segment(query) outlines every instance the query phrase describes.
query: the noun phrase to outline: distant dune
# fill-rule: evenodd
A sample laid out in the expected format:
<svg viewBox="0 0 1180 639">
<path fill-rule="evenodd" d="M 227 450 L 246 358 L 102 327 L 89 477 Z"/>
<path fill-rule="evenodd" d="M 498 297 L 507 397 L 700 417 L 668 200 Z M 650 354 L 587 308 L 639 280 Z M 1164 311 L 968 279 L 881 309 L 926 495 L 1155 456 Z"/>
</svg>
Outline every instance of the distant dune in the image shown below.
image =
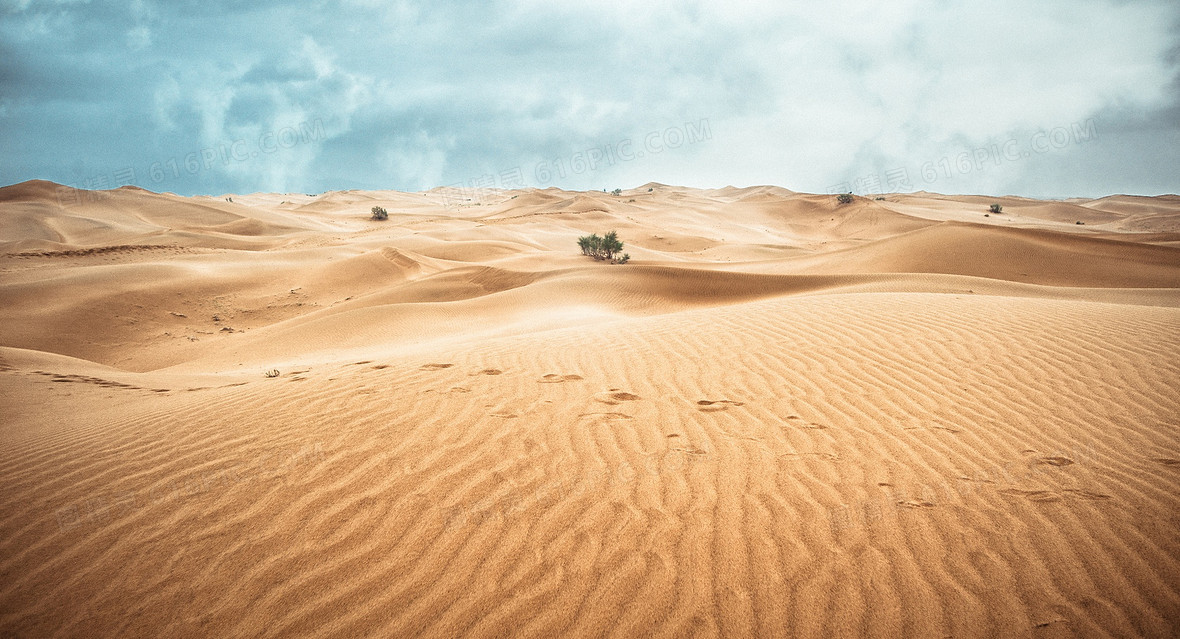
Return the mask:
<svg viewBox="0 0 1180 639">
<path fill-rule="evenodd" d="M 792 636 L 957 637 L 1180 637 L 1180 196 L 1061 201 L 916 193 L 838 201 L 773 186 L 697 189 L 652 183 L 618 194 L 556 190 L 228 194 L 191 198 L 130 188 L 90 193 L 36 180 L 0 190 L 0 637 Z M 579 254 L 578 236 L 617 230 L 632 262 L 613 266 Z M 373 205 L 389 210 L 384 223 L 368 219 Z"/>
</svg>

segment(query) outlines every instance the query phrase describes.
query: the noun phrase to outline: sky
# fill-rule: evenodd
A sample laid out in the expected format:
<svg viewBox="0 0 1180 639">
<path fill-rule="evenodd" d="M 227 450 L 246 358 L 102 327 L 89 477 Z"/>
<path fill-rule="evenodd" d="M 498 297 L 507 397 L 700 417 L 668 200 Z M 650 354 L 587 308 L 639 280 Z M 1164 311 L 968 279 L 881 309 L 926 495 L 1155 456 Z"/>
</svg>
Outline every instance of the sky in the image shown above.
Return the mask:
<svg viewBox="0 0 1180 639">
<path fill-rule="evenodd" d="M 112 188 L 127 184 L 181 195 L 376 189 L 563 187 L 569 189 L 629 189 L 651 181 L 704 188 L 774 184 L 796 191 L 873 193 L 924 191 L 1056 198 L 1180 192 L 1180 3 L 1173 0 L 921 0 L 808 2 L 609 0 L 402 1 L 132 0 L 0 0 L 0 185 L 41 178 L 81 188 Z"/>
</svg>

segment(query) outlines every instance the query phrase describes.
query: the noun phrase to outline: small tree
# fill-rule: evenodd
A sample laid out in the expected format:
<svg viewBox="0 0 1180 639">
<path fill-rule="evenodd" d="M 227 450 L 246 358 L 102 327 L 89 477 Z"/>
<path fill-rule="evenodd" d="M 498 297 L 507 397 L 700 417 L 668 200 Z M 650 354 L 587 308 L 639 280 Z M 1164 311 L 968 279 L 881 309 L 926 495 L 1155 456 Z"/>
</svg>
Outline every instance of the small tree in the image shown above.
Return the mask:
<svg viewBox="0 0 1180 639">
<path fill-rule="evenodd" d="M 997 203 L 992 203 L 989 208 L 990 213 L 997 214 L 1001 213 L 1002 209 L 1001 205 Z"/>
<path fill-rule="evenodd" d="M 618 239 L 616 231 L 612 230 L 600 237 L 596 234 L 579 237 L 577 243 L 583 254 L 592 257 L 597 260 L 609 261 L 613 263 L 624 263 L 630 258 L 625 253 L 622 257 L 618 257 L 623 248 L 623 243 Z"/>
<path fill-rule="evenodd" d="M 379 206 L 374 206 L 371 210 L 372 215 L 370 219 L 382 221 L 388 219 L 388 215 L 387 211 L 383 208 Z"/>
<path fill-rule="evenodd" d="M 616 196 L 620 196 L 622 191 L 618 188 L 617 188 L 612 191 L 611 192 L 612 195 Z"/>
<path fill-rule="evenodd" d="M 839 204 L 847 204 L 853 202 L 853 197 L 851 193 L 846 193 L 838 195 L 837 200 Z"/>
<path fill-rule="evenodd" d="M 602 245 L 602 249 L 603 259 L 613 261 L 615 260 L 615 256 L 623 250 L 623 243 L 617 237 L 617 233 L 612 230 L 603 236 Z"/>
<path fill-rule="evenodd" d="M 601 238 L 594 234 L 589 235 L 591 236 L 583 236 L 578 238 L 577 242 L 583 254 L 588 256 L 595 257 L 598 249 L 601 243 Z"/>
</svg>

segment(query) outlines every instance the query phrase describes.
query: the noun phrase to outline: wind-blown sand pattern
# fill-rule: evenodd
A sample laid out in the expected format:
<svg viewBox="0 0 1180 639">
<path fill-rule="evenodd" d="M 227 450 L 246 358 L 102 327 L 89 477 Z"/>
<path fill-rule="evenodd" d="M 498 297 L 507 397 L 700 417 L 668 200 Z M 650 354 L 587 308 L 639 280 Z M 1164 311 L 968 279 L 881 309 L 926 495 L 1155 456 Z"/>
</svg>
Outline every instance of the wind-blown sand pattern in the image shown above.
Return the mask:
<svg viewBox="0 0 1180 639">
<path fill-rule="evenodd" d="M 1118 197 L 1068 202 L 913 194 L 847 203 L 772 187 L 701 190 L 650 184 L 616 196 L 551 189 L 485 193 L 474 203 L 444 190 L 184 198 L 130 189 L 80 195 L 43 181 L 0 188 L 0 637 L 581 636 L 1172 637 L 1180 627 L 1180 197 Z M 616 228 L 633 262 L 609 266 L 577 254 L 577 236 Z M 386 223 L 367 219 L 374 204 L 390 210 Z M 1004 212 L 984 218 L 991 201 Z"/>
</svg>

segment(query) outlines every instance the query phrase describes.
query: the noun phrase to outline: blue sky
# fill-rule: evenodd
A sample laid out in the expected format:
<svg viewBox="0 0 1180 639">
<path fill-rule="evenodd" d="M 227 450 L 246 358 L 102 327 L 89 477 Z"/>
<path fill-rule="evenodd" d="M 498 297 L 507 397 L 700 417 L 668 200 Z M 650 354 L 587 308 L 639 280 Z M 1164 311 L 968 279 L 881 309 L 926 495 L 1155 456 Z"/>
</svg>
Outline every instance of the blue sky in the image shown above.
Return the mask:
<svg viewBox="0 0 1180 639">
<path fill-rule="evenodd" d="M 1055 197 L 1180 192 L 1180 5 L 1172 0 L 1069 0 L 770 2 L 658 1 L 324 2 L 0 0 L 0 184 L 39 178 L 94 189 L 130 184 L 183 194 L 322 191 L 347 188 L 420 190 L 443 185 L 612 189 L 655 181 L 701 187 L 772 184 L 807 192 L 920 190 Z"/>
</svg>

